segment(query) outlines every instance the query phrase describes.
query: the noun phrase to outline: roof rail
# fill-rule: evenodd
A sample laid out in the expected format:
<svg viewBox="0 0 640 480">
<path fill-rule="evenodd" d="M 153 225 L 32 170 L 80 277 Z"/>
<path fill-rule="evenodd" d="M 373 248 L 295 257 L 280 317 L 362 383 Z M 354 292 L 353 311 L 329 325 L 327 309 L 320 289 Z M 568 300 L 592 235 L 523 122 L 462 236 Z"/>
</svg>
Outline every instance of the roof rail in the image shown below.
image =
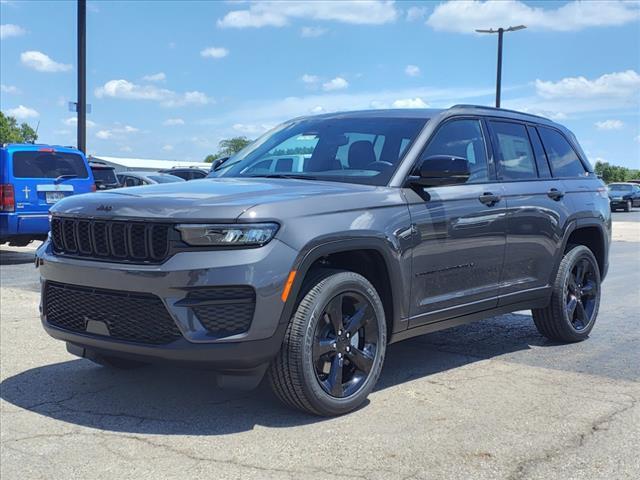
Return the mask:
<svg viewBox="0 0 640 480">
<path fill-rule="evenodd" d="M 450 107 L 450 109 L 459 108 L 469 108 L 484 109 L 494 111 L 501 111 L 520 114 L 551 121 L 551 120 L 543 116 L 525 112 L 509 109 L 499 108 L 487 106 L 468 104 L 457 104 Z"/>
</svg>

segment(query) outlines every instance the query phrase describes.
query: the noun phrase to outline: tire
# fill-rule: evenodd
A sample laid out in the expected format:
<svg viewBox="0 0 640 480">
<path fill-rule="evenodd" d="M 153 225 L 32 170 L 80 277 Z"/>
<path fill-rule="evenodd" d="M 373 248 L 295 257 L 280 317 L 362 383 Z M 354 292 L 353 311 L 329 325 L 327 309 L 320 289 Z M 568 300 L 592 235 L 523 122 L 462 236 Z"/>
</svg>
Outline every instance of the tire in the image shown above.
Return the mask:
<svg viewBox="0 0 640 480">
<path fill-rule="evenodd" d="M 347 413 L 361 406 L 376 384 L 382 369 L 386 349 L 387 337 L 384 309 L 378 294 L 370 282 L 362 276 L 350 271 L 330 270 L 312 278 L 302 290 L 300 300 L 287 328 L 281 349 L 269 368 L 268 375 L 269 382 L 276 396 L 286 405 L 318 416 L 333 416 Z"/>
<path fill-rule="evenodd" d="M 624 210 L 626 212 L 630 212 L 632 208 L 632 204 L 631 200 L 627 200 L 625 205 Z"/>
<path fill-rule="evenodd" d="M 561 262 L 552 287 L 551 301 L 546 308 L 532 310 L 534 322 L 539 332 L 550 340 L 562 342 L 576 342 L 586 340 L 594 326 L 598 313 L 601 291 L 601 282 L 598 264 L 591 250 L 582 245 L 575 245 L 566 252 Z"/>
<path fill-rule="evenodd" d="M 94 363 L 101 366 L 108 368 L 120 370 L 130 370 L 140 368 L 148 364 L 141 362 L 118 357 L 110 356 L 96 353 L 91 351 L 86 351 L 85 357 Z"/>
</svg>

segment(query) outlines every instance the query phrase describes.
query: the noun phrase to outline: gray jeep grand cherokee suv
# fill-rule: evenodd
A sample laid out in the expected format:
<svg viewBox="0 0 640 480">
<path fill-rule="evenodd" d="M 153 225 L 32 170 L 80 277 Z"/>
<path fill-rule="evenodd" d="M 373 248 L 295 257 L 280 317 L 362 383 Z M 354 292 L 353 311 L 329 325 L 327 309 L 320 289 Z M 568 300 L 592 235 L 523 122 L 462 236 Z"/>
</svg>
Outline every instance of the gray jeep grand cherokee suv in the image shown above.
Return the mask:
<svg viewBox="0 0 640 480">
<path fill-rule="evenodd" d="M 601 281 L 606 274 L 611 225 L 609 200 L 603 183 L 597 178 L 571 131 L 545 118 L 506 110 L 461 105 L 445 110 L 397 110 L 339 113 L 296 119 L 278 126 L 218 167 L 214 178 L 69 197 L 53 206 L 50 238 L 36 253 L 42 279 L 42 325 L 52 337 L 65 341 L 70 352 L 103 365 L 125 368 L 158 361 L 213 368 L 222 385 L 255 386 L 266 374 L 277 396 L 288 405 L 319 415 L 339 415 L 360 406 L 379 380 L 387 344 L 482 318 L 528 308 L 540 333 L 555 341 L 574 342 L 587 338 L 597 320 Z"/>
</svg>

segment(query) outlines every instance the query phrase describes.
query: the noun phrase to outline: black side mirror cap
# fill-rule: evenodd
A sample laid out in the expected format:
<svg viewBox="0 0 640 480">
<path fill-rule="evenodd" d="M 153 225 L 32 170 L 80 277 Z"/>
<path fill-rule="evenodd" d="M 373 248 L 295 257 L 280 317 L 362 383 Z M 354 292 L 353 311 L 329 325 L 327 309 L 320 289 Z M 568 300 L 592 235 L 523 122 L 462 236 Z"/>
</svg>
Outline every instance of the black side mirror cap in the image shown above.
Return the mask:
<svg viewBox="0 0 640 480">
<path fill-rule="evenodd" d="M 469 163 L 466 158 L 448 155 L 434 155 L 426 158 L 420 165 L 416 175 L 409 178 L 410 183 L 422 186 L 439 186 L 461 184 L 466 183 L 470 175 L 469 167 Z"/>
</svg>

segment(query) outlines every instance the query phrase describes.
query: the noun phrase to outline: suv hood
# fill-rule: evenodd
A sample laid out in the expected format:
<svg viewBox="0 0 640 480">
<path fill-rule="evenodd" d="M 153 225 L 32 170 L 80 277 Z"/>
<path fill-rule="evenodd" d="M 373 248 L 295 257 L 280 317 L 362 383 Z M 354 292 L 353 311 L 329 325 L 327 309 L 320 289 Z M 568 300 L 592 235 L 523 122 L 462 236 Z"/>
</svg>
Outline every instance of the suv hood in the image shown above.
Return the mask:
<svg viewBox="0 0 640 480">
<path fill-rule="evenodd" d="M 69 197 L 57 203 L 51 208 L 51 212 L 56 214 L 88 217 L 166 219 L 190 221 L 206 220 L 211 221 L 224 221 L 235 220 L 244 212 L 253 206 L 279 203 L 298 202 L 307 198 L 325 196 L 333 198 L 339 195 L 375 190 L 379 187 L 334 182 L 288 179 L 246 178 L 212 178 L 206 179 L 138 187 L 132 187 Z"/>
</svg>

